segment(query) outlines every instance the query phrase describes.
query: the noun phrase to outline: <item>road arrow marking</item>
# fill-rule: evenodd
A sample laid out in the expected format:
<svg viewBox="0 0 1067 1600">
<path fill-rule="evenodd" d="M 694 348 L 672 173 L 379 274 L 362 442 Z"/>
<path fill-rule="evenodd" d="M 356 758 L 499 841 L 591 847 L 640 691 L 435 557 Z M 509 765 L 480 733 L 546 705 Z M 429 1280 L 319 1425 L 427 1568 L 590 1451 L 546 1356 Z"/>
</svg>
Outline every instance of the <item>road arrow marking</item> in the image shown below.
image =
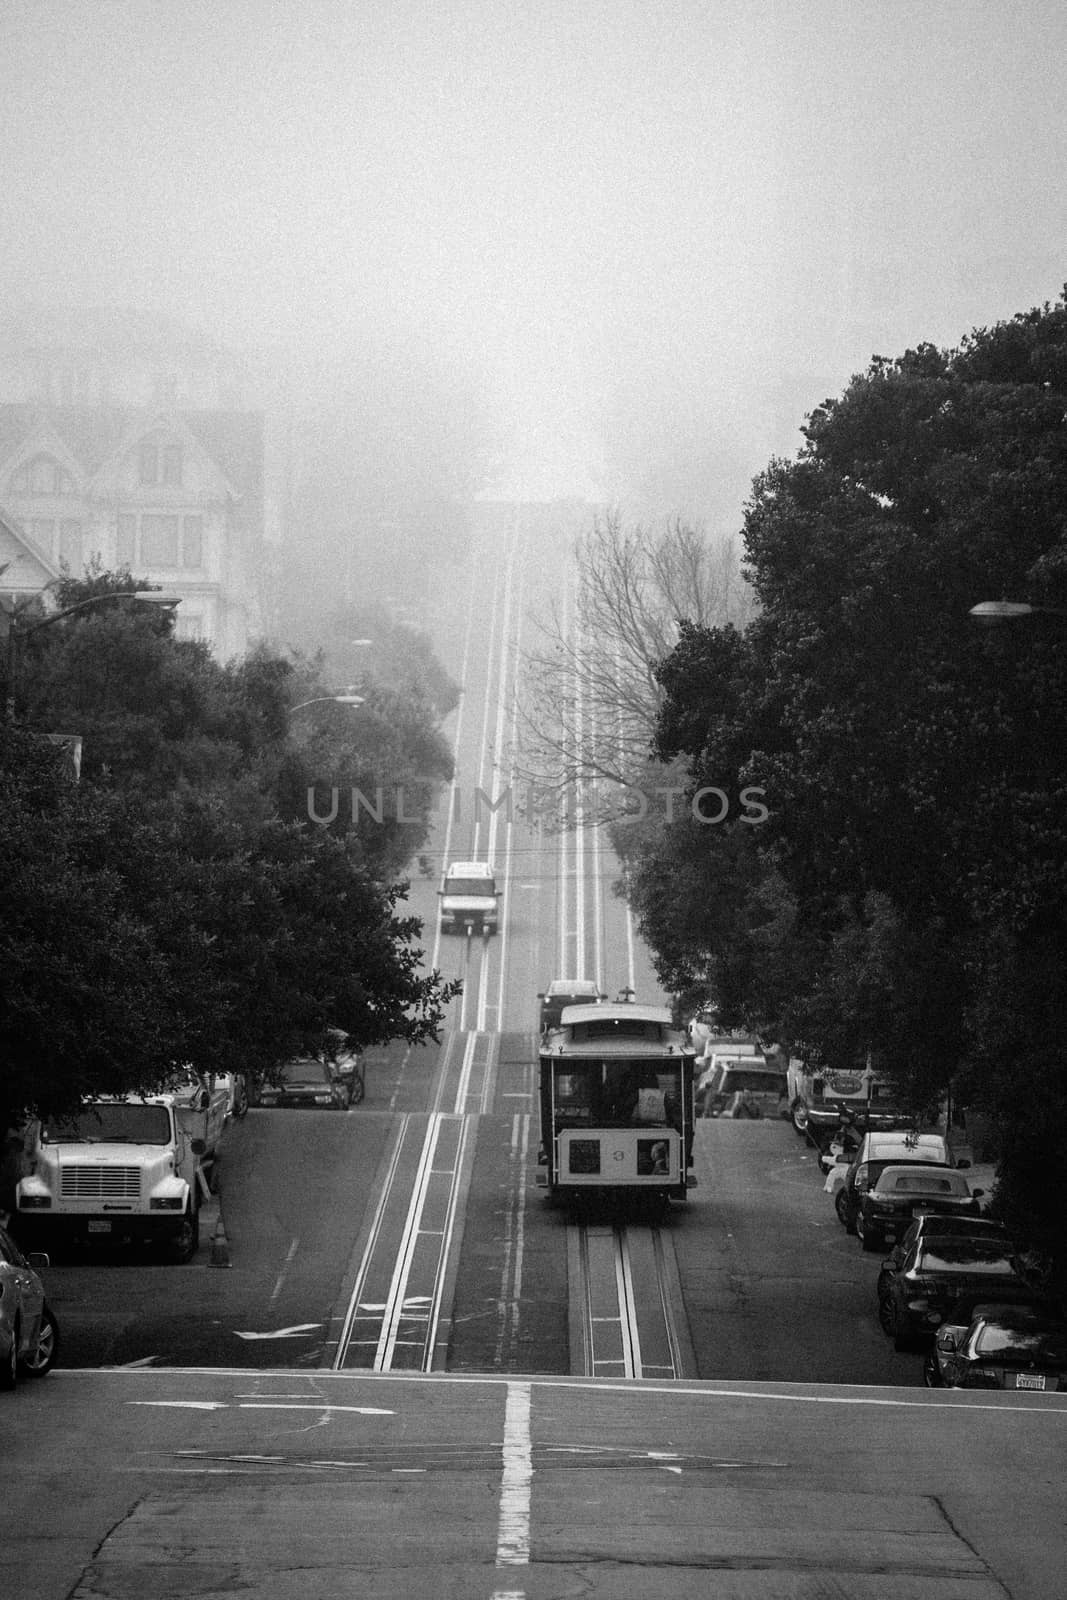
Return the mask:
<svg viewBox="0 0 1067 1600">
<path fill-rule="evenodd" d="M 366 1406 L 333 1405 L 323 1401 L 304 1404 L 265 1402 L 240 1402 L 233 1406 L 231 1402 L 190 1400 L 134 1400 L 125 1403 L 132 1405 L 168 1408 L 182 1408 L 212 1411 L 220 1409 L 273 1409 L 285 1411 L 298 1411 L 311 1410 L 319 1413 L 334 1412 L 384 1416 L 396 1415 L 393 1410 Z M 235 1458 L 226 1459 L 271 1459 L 257 1457 Z M 202 1452 L 187 1452 L 194 1455 Z"/>
<path fill-rule="evenodd" d="M 228 1402 L 189 1400 L 136 1400 L 127 1402 L 130 1405 L 193 1409 L 211 1411 L 228 1408 Z"/>
<path fill-rule="evenodd" d="M 322 1323 L 296 1325 L 278 1330 L 267 1332 L 258 1332 L 234 1330 L 236 1336 L 246 1340 L 258 1340 L 297 1337 L 323 1327 Z"/>
</svg>

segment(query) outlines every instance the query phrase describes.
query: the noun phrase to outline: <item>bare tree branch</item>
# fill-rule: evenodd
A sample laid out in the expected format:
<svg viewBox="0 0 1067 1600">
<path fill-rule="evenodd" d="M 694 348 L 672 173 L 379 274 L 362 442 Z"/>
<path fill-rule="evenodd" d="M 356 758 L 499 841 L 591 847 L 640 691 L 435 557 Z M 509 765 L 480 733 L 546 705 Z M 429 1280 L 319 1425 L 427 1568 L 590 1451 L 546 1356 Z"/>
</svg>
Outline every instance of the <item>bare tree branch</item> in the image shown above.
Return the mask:
<svg viewBox="0 0 1067 1600">
<path fill-rule="evenodd" d="M 706 626 L 745 625 L 755 608 L 752 594 L 743 577 L 734 539 L 709 540 L 702 530 L 675 517 L 660 532 L 638 524 L 627 528 L 616 512 L 596 521 L 576 542 L 574 596 L 571 605 L 556 604 L 540 622 L 541 644 L 525 653 L 517 770 L 549 792 L 598 782 L 618 786 L 634 785 L 646 768 L 662 694 L 654 668 L 674 647 L 683 618 Z M 602 814 L 618 814 L 621 794 L 599 805 Z"/>
</svg>

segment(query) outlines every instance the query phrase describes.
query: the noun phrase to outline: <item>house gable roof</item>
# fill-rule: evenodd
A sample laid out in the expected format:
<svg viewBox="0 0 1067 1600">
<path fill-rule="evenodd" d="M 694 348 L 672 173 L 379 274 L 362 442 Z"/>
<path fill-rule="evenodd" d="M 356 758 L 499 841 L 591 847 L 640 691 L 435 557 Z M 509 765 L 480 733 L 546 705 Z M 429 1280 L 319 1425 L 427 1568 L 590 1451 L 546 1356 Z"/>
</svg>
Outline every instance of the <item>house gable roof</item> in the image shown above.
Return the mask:
<svg viewBox="0 0 1067 1600">
<path fill-rule="evenodd" d="M 175 429 L 197 446 L 218 470 L 232 496 L 258 505 L 263 493 L 263 418 L 256 412 L 210 410 L 206 411 L 150 410 L 130 407 L 47 407 L 10 403 L 0 405 L 0 465 L 14 455 L 27 435 L 45 425 L 65 444 L 87 479 L 94 478 L 121 450 L 130 448 L 140 436 L 160 426 Z"/>
<path fill-rule="evenodd" d="M 61 575 L 59 567 L 40 548 L 33 539 L 24 533 L 9 520 L 0 515 L 0 576 L 0 593 L 11 594 L 37 593 Z"/>
</svg>

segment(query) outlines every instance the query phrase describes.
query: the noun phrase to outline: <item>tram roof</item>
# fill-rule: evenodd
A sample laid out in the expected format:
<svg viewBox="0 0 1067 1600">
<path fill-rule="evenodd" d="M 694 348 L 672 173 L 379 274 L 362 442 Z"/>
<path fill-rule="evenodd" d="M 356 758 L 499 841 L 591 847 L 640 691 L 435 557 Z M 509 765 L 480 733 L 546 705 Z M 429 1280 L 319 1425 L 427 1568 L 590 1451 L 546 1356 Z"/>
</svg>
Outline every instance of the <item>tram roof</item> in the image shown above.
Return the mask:
<svg viewBox="0 0 1067 1600">
<path fill-rule="evenodd" d="M 560 1024 L 543 1037 L 541 1055 L 597 1056 L 602 1054 L 643 1056 L 659 1054 L 666 1056 L 693 1055 L 683 1033 L 675 1027 L 670 1011 L 665 1007 L 625 1003 L 568 1006 L 563 1009 Z"/>
<path fill-rule="evenodd" d="M 561 1025 L 565 1026 L 592 1021 L 600 1023 L 614 1018 L 657 1023 L 667 1027 L 672 1027 L 672 1018 L 668 1007 L 641 1005 L 630 1002 L 613 1003 L 577 1004 L 564 1007 L 561 1013 Z"/>
</svg>

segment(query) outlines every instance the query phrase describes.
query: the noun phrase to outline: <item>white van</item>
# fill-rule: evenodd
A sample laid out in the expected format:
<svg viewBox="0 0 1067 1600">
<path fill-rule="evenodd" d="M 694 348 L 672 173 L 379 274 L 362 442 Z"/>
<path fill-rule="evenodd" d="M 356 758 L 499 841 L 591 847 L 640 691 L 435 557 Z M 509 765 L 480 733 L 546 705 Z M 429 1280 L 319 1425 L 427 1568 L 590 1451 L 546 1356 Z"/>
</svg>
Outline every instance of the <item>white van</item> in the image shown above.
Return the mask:
<svg viewBox="0 0 1067 1600">
<path fill-rule="evenodd" d="M 440 891 L 440 927 L 442 933 L 493 934 L 498 928 L 498 904 L 493 867 L 487 862 L 456 862 L 447 867 Z"/>
</svg>

